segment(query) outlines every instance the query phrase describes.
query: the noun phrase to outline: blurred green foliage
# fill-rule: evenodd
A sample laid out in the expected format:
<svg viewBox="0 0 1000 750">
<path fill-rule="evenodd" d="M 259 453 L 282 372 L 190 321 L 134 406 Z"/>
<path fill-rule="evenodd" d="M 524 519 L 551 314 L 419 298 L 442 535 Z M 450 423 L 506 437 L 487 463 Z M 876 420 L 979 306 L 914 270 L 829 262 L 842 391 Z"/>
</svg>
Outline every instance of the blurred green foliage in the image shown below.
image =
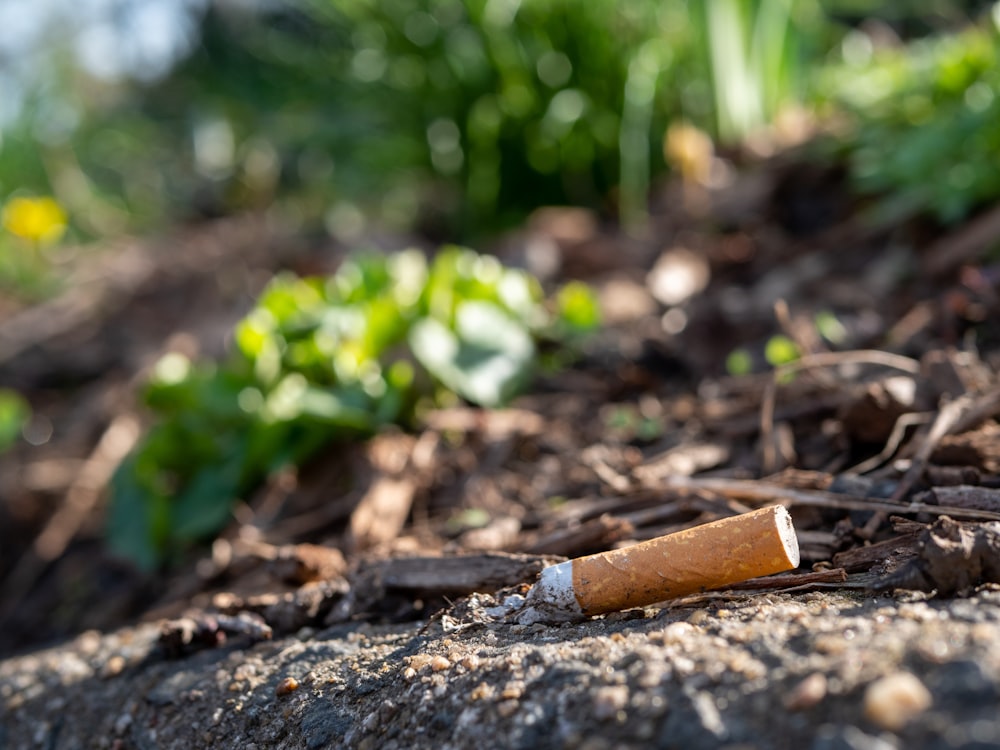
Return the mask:
<svg viewBox="0 0 1000 750">
<path fill-rule="evenodd" d="M 641 408 L 633 404 L 616 404 L 607 406 L 602 412 L 604 427 L 609 437 L 628 442 L 650 443 L 663 437 L 666 427 L 663 416 L 658 414 L 654 415 L 644 414 Z"/>
<path fill-rule="evenodd" d="M 770 337 L 765 344 L 764 357 L 768 364 L 776 368 L 794 361 L 798 359 L 800 355 L 799 347 L 789 338 L 782 334 L 777 334 Z"/>
<path fill-rule="evenodd" d="M 363 215 L 396 229 L 416 228 L 438 237 L 474 237 L 514 223 L 536 206 L 555 203 L 591 204 L 615 212 L 620 178 L 644 188 L 643 175 L 664 169 L 659 140 L 670 116 L 681 108 L 679 87 L 667 85 L 682 76 L 704 81 L 704 73 L 693 74 L 695 48 L 684 2 L 618 4 L 605 0 L 584 4 L 538 0 L 523 3 L 476 0 L 308 0 L 258 23 L 213 10 L 205 20 L 203 49 L 148 96 L 158 119 L 183 114 L 205 133 L 214 127 L 233 143 L 234 164 L 220 157 L 216 194 L 206 197 L 224 202 L 254 200 L 247 160 L 257 148 L 257 162 L 277 168 L 276 175 L 259 174 L 259 182 L 278 181 L 282 198 L 295 197 L 295 208 L 306 220 L 326 217 L 334 234 L 344 230 L 343 219 Z M 239 181 L 226 183 L 225 169 L 238 172 Z"/>
<path fill-rule="evenodd" d="M 31 410 L 26 400 L 14 390 L 0 388 L 0 452 L 9 449 L 20 436 L 24 425 L 31 416 Z"/>
<path fill-rule="evenodd" d="M 740 347 L 731 351 L 727 356 L 725 363 L 725 368 L 727 373 L 732 376 L 741 376 L 750 374 L 753 369 L 753 358 L 750 352 L 746 348 Z"/>
<path fill-rule="evenodd" d="M 0 209 L 0 290 L 10 290 L 21 299 L 29 301 L 43 298 L 52 293 L 57 286 L 50 273 L 50 262 L 46 254 L 49 248 L 59 242 L 66 230 L 68 219 L 61 206 L 52 197 L 15 194 Z"/>
<path fill-rule="evenodd" d="M 845 39 L 845 64 L 827 69 L 821 77 L 834 102 L 854 115 L 853 127 L 840 143 L 846 152 L 854 184 L 861 193 L 878 196 L 877 210 L 891 218 L 926 212 L 945 223 L 957 222 L 985 203 L 1000 198 L 1000 125 L 1000 17 L 995 10 L 992 18 L 962 33 L 929 37 L 907 45 L 873 50 L 870 40 L 858 34 Z"/>
<path fill-rule="evenodd" d="M 357 91 L 351 105 L 371 122 L 371 159 L 385 159 L 434 175 L 440 187 L 431 196 L 443 210 L 462 217 L 465 231 L 511 221 L 536 206 L 554 202 L 599 205 L 619 181 L 620 154 L 635 150 L 644 160 L 661 159 L 657 140 L 669 112 L 678 110 L 676 95 L 659 77 L 684 65 L 692 43 L 679 3 L 619 3 L 603 0 L 584 4 L 535 0 L 523 3 L 500 0 L 379 0 L 375 1 L 315 0 L 313 4 L 328 27 L 341 33 L 338 68 L 350 74 L 345 84 Z M 386 174 L 385 161 L 371 164 L 374 174 Z"/>
<path fill-rule="evenodd" d="M 193 363 L 178 353 L 169 354 L 157 364 L 144 398 L 158 419 L 139 447 L 115 473 L 108 533 L 111 548 L 147 568 L 154 567 L 194 542 L 216 533 L 228 520 L 232 504 L 281 467 L 300 465 L 332 441 L 365 438 L 386 424 L 410 425 L 419 402 L 445 393 L 488 407 L 501 406 L 526 385 L 536 365 L 536 340 L 571 342 L 598 325 L 597 302 L 587 288 L 577 283 L 563 290 L 546 306 L 539 283 L 524 271 L 503 267 L 496 258 L 449 246 L 429 261 L 415 249 L 390 255 L 359 255 L 345 262 L 334 277 L 302 279 L 288 274 L 275 278 L 234 332 L 235 352 L 227 363 Z"/>
<path fill-rule="evenodd" d="M 60 74 L 31 94 L 18 122 L 5 129 L 0 147 L 0 197 L 18 189 L 54 194 L 71 216 L 78 237 L 96 237 L 173 219 L 268 207 L 308 228 L 325 227 L 351 241 L 366 218 L 393 229 L 417 229 L 437 238 L 473 238 L 513 224 L 538 205 L 588 204 L 633 222 L 642 220 L 650 180 L 665 169 L 661 139 L 670 121 L 681 117 L 730 141 L 765 123 L 801 86 L 803 61 L 826 53 L 831 35 L 817 1 L 723 0 L 707 4 L 676 0 L 574 3 L 565 0 L 288 0 L 255 6 L 210 2 L 192 53 L 157 82 L 93 81 L 64 61 Z"/>
<path fill-rule="evenodd" d="M 756 3 L 739 0 L 712 0 L 697 4 L 695 17 L 700 23 L 699 38 L 704 39 L 709 56 L 717 136 L 722 142 L 731 144 L 766 126 L 783 105 L 787 105 L 793 93 L 800 93 L 803 48 L 809 45 L 808 37 L 798 33 L 795 23 L 796 4 L 791 0 L 766 0 Z M 810 18 L 813 31 L 822 33 L 822 18 L 814 5 L 798 3 L 800 22 L 804 11 Z"/>
<path fill-rule="evenodd" d="M 513 224 L 538 205 L 571 203 L 595 206 L 631 225 L 642 225 L 650 182 L 666 169 L 661 141 L 669 124 L 683 118 L 730 146 L 766 124 L 790 101 L 826 99 L 855 111 L 861 124 L 849 149 L 861 191 L 900 191 L 896 201 L 953 220 L 997 190 L 984 160 L 953 153 L 966 138 L 982 153 L 995 144 L 988 125 L 995 110 L 995 33 L 982 29 L 947 40 L 919 39 L 896 50 L 863 51 L 868 35 L 856 30 L 869 18 L 908 41 L 911 37 L 962 26 L 984 3 L 922 0 L 885 4 L 867 0 L 639 0 L 635 2 L 547 0 L 289 0 L 252 4 L 207 1 L 190 54 L 158 79 L 100 80 L 73 65 L 72 39 L 49 56 L 53 72 L 29 91 L 17 121 L 4 124 L 0 148 L 0 200 L 20 193 L 53 195 L 71 217 L 72 240 L 99 237 L 180 219 L 267 208 L 308 230 L 328 231 L 351 244 L 371 221 L 380 229 L 421 231 L 434 239 L 473 239 Z M 920 184 L 928 172 L 941 179 Z"/>
</svg>

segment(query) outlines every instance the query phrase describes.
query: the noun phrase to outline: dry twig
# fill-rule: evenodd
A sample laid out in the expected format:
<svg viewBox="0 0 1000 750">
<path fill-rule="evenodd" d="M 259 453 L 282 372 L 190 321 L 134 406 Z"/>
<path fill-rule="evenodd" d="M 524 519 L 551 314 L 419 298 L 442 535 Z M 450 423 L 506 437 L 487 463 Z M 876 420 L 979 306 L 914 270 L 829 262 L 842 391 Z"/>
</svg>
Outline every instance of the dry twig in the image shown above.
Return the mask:
<svg viewBox="0 0 1000 750">
<path fill-rule="evenodd" d="M 36 538 L 31 548 L 22 555 L 7 579 L 3 605 L 0 609 L 1 618 L 26 595 L 51 562 L 62 555 L 100 499 L 117 466 L 133 448 L 140 435 L 139 421 L 133 414 L 124 414 L 115 418 L 107 428 L 67 491 L 64 500 Z"/>
<path fill-rule="evenodd" d="M 773 441 L 775 405 L 778 384 L 786 378 L 796 373 L 812 369 L 839 366 L 850 364 L 871 364 L 892 368 L 914 375 L 919 374 L 920 366 L 916 360 L 886 352 L 875 350 L 858 350 L 845 352 L 826 352 L 806 355 L 795 361 L 776 368 L 764 391 L 760 414 L 760 430 L 763 449 L 763 469 L 765 473 L 773 473 L 777 464 Z"/>
</svg>

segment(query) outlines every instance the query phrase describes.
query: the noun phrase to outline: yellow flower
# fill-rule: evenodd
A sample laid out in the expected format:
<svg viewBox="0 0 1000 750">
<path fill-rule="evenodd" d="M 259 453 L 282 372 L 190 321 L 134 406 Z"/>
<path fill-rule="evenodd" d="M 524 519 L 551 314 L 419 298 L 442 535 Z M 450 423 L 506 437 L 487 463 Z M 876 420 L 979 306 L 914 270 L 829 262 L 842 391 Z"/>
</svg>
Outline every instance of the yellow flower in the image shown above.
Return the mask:
<svg viewBox="0 0 1000 750">
<path fill-rule="evenodd" d="M 706 185 L 709 181 L 714 153 L 714 147 L 711 139 L 707 134 L 690 124 L 683 122 L 671 123 L 664 140 L 664 153 L 669 164 L 680 172 L 685 182 Z"/>
<path fill-rule="evenodd" d="M 35 243 L 48 244 L 58 241 L 66 231 L 67 217 L 63 209 L 52 197 L 18 197 L 9 200 L 3 209 L 0 219 L 4 228 L 12 234 Z"/>
</svg>

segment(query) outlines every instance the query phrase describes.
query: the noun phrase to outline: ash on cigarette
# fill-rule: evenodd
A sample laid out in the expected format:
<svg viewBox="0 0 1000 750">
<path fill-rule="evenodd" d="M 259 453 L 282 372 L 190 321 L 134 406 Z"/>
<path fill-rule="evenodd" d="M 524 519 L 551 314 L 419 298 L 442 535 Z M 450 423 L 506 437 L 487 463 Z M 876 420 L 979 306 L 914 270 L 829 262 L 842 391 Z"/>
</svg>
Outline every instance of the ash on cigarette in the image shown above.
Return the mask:
<svg viewBox="0 0 1000 750">
<path fill-rule="evenodd" d="M 490 614 L 505 622 L 515 622 L 522 625 L 545 624 L 554 624 L 583 621 L 586 617 L 577 610 L 567 607 L 565 603 L 550 600 L 531 594 L 537 590 L 533 589 L 526 598 L 516 595 L 505 597 L 499 606 L 489 610 Z"/>
</svg>

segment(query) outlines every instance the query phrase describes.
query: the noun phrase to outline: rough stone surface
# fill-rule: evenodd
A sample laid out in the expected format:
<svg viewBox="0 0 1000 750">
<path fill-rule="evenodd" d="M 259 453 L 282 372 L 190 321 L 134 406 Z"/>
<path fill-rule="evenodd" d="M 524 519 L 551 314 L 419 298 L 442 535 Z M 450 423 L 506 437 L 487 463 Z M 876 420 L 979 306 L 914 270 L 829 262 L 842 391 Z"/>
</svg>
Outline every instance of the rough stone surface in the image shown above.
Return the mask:
<svg viewBox="0 0 1000 750">
<path fill-rule="evenodd" d="M 912 600 L 839 592 L 747 596 L 613 615 L 579 624 L 554 625 L 468 624 L 448 618 L 397 626 L 350 625 L 251 645 L 235 643 L 175 660 L 166 660 L 155 650 L 156 627 L 145 625 L 104 636 L 89 632 L 62 646 L 0 662 L 0 748 L 384 748 L 721 748 L 983 748 L 1000 746 L 1000 591 L 984 589 L 971 599 Z M 913 675 L 909 690 L 930 695 L 901 714 L 904 720 L 893 730 L 865 715 L 865 696 L 871 685 L 899 674 Z"/>
</svg>

